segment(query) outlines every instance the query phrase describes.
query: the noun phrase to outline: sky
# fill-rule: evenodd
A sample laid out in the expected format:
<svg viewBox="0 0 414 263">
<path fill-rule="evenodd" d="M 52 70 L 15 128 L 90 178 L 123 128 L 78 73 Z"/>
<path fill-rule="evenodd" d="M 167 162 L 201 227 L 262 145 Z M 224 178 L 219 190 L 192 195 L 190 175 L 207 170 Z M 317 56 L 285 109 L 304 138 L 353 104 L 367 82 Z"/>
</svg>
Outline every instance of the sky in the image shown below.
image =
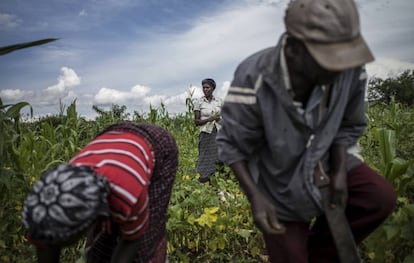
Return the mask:
<svg viewBox="0 0 414 263">
<path fill-rule="evenodd" d="M 150 105 L 157 108 L 162 101 L 169 113 L 180 113 L 186 111 L 185 100 L 191 93 L 193 97 L 202 97 L 201 80 L 208 77 L 216 80 L 217 86 L 214 96 L 224 98 L 238 64 L 245 58 L 256 51 L 276 44 L 280 36 L 285 31 L 283 20 L 287 0 L 52 0 L 32 1 L 28 0 L 0 0 L 0 47 L 45 38 L 59 38 L 59 40 L 44 45 L 16 51 L 0 57 L 0 97 L 5 105 L 25 101 L 30 103 L 36 116 L 59 114 L 60 104 L 68 106 L 75 98 L 79 115 L 89 118 L 97 116 L 91 105 L 107 108 L 112 104 L 125 105 L 128 112 L 148 113 Z M 374 62 L 367 65 L 369 76 L 382 78 L 393 77 L 405 70 L 414 68 L 414 0 L 356 0 L 360 15 L 362 33 L 376 58 Z"/>
</svg>

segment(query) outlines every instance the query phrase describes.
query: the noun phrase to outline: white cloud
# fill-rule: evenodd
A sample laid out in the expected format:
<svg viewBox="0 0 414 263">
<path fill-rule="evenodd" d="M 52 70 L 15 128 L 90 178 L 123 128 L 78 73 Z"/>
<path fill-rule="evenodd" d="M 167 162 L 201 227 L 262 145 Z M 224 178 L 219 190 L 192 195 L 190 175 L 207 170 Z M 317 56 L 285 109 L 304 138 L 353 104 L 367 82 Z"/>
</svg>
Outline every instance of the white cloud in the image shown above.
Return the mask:
<svg viewBox="0 0 414 263">
<path fill-rule="evenodd" d="M 23 21 L 14 15 L 5 13 L 0 13 L 0 30 L 4 29 L 6 30 L 15 28 Z"/>
<path fill-rule="evenodd" d="M 226 95 L 230 86 L 230 81 L 225 81 L 221 87 L 216 91 L 216 96 L 222 98 L 223 100 Z"/>
<path fill-rule="evenodd" d="M 33 96 L 33 93 L 35 92 L 30 91 L 26 91 L 18 89 L 12 90 L 14 89 L 3 89 L 5 90 L 0 90 L 0 97 L 5 101 L 20 101 L 24 100 L 29 97 Z"/>
<path fill-rule="evenodd" d="M 140 85 L 136 85 L 129 90 L 131 91 L 123 91 L 109 88 L 105 87 L 101 88 L 98 92 L 94 97 L 94 102 L 98 104 L 119 104 L 132 102 L 138 99 L 144 98 L 150 90 L 150 88 L 145 86 Z"/>
<path fill-rule="evenodd" d="M 47 88 L 46 91 L 53 92 L 61 93 L 66 91 L 79 85 L 80 85 L 81 81 L 81 80 L 78 76 L 74 70 L 67 67 L 62 67 L 61 70 L 63 74 L 58 77 L 58 83 L 54 85 Z"/>
<path fill-rule="evenodd" d="M 414 70 L 414 63 L 406 62 L 393 59 L 385 58 L 378 58 L 378 59 L 374 61 L 374 62 L 367 65 L 367 69 L 368 75 L 372 78 L 374 77 L 383 79 L 396 77 L 404 71 L 407 70 Z"/>
<path fill-rule="evenodd" d="M 247 8 L 235 7 L 227 7 L 221 12 L 213 13 L 207 17 L 201 17 L 197 20 L 191 20 L 192 25 L 189 30 L 172 34 L 161 32 L 148 33 L 146 40 L 129 41 L 130 45 L 125 47 L 125 52 L 120 55 L 112 57 L 94 69 L 90 73 L 101 80 L 116 82 L 122 82 L 125 76 L 133 76 L 142 83 L 151 83 L 152 89 L 171 89 L 172 84 L 176 83 L 182 87 L 201 80 L 206 75 L 223 80 L 222 78 L 230 78 L 236 65 L 246 56 L 266 46 L 274 45 L 283 29 L 282 17 L 283 11 L 273 6 L 265 5 L 254 5 Z M 107 64 L 111 65 L 112 70 L 103 76 L 100 72 L 104 71 Z"/>
<path fill-rule="evenodd" d="M 30 103 L 33 107 L 39 106 L 43 106 L 58 105 L 60 100 L 68 103 L 72 101 L 79 96 L 72 89 L 80 85 L 80 79 L 74 70 L 66 67 L 61 67 L 62 74 L 58 78 L 58 83 L 45 89 L 39 91 L 14 89 L 10 89 L 0 90 L 0 96 L 4 102 L 11 103 L 15 103 L 21 101 L 26 101 Z"/>
<path fill-rule="evenodd" d="M 145 96 L 150 90 L 150 88 L 145 86 L 139 85 L 137 85 L 131 88 L 131 95 L 135 98 L 140 98 Z"/>
<path fill-rule="evenodd" d="M 95 95 L 94 100 L 94 101 L 99 104 L 115 104 L 124 102 L 127 97 L 127 93 L 117 90 L 104 87 L 99 90 L 99 92 Z"/>
</svg>

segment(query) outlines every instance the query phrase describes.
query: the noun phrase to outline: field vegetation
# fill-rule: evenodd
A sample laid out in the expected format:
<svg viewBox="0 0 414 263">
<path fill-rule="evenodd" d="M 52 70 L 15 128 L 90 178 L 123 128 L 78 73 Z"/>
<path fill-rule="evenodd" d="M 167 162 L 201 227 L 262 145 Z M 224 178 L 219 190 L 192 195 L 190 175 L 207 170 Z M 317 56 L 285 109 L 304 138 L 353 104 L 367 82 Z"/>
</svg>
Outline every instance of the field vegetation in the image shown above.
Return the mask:
<svg viewBox="0 0 414 263">
<path fill-rule="evenodd" d="M 35 249 L 24 239 L 24 231 L 21 221 L 22 202 L 31 187 L 42 172 L 51 167 L 67 161 L 101 130 L 110 124 L 126 120 L 156 124 L 170 131 L 176 140 L 179 147 L 179 167 L 168 212 L 168 251 L 170 262 L 266 262 L 266 253 L 261 236 L 253 224 L 248 203 L 229 168 L 221 167 L 215 174 L 210 183 L 200 184 L 194 169 L 197 155 L 198 131 L 194 124 L 191 99 L 187 99 L 187 111 L 178 115 L 171 116 L 162 104 L 159 108 L 150 107 L 147 114 L 128 113 L 125 106 L 113 105 L 109 111 L 93 106 L 97 116 L 94 120 L 86 120 L 78 115 L 75 100 L 69 106 L 61 105 L 59 114 L 29 121 L 22 121 L 20 112 L 25 108 L 32 110 L 30 105 L 25 102 L 5 106 L 0 99 L 0 204 L 0 262 L 34 262 Z M 363 148 L 363 155 L 369 165 L 379 172 L 392 183 L 398 195 L 397 210 L 359 247 L 365 262 L 392 263 L 414 263 L 414 119 L 413 100 L 401 100 L 399 96 L 395 96 L 399 91 L 394 88 L 390 94 L 383 85 L 402 88 L 401 80 L 407 86 L 408 92 L 414 90 L 413 72 L 407 72 L 397 78 L 371 81 L 370 90 L 376 97 L 368 104 L 367 115 L 369 127 L 360 141 Z M 76 262 L 82 255 L 84 239 L 74 246 L 64 250 L 61 262 Z M 377 96 L 381 92 L 388 92 L 389 97 L 383 95 Z"/>
</svg>

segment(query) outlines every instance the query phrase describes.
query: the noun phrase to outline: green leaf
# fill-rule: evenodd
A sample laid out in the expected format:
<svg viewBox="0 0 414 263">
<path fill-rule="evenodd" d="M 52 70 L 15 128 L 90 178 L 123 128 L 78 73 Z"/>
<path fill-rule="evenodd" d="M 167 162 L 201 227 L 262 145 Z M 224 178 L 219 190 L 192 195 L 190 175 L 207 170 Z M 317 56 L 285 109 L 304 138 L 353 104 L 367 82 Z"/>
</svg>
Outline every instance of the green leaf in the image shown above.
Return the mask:
<svg viewBox="0 0 414 263">
<path fill-rule="evenodd" d="M 404 212 L 405 213 L 414 220 L 414 204 L 410 204 L 408 205 L 404 205 L 406 206 L 402 207 L 402 209 Z"/>
<path fill-rule="evenodd" d="M 21 43 L 7 46 L 1 47 L 0 48 L 0 56 L 4 55 L 17 50 L 35 46 L 41 45 L 54 41 L 59 40 L 56 38 L 49 38 L 47 39 L 42 39 L 37 41 Z"/>
<path fill-rule="evenodd" d="M 410 240 L 414 240 L 414 221 L 409 221 L 402 227 L 401 232 L 401 237 L 402 237 L 407 240 L 412 241 Z"/>
<path fill-rule="evenodd" d="M 18 103 L 17 103 L 8 108 L 8 109 L 6 112 L 6 117 L 15 119 L 20 117 L 20 113 L 21 109 L 29 105 L 30 109 L 31 116 L 33 116 L 33 110 L 29 103 L 27 102 L 20 102 Z"/>
<path fill-rule="evenodd" d="M 384 226 L 384 228 L 386 235 L 387 240 L 390 240 L 396 236 L 399 232 L 400 228 L 394 225 L 387 225 L 389 226 Z"/>
<path fill-rule="evenodd" d="M 238 233 L 241 237 L 246 238 L 250 237 L 250 231 L 246 229 L 242 229 L 238 231 Z"/>
<path fill-rule="evenodd" d="M 397 204 L 400 204 L 405 205 L 409 204 L 409 200 L 410 201 L 407 197 L 398 197 L 397 200 Z"/>
<path fill-rule="evenodd" d="M 397 157 L 398 158 L 393 159 L 391 163 L 391 165 L 387 179 L 388 179 L 393 182 L 396 178 L 400 177 L 405 174 L 408 168 L 409 164 L 409 162 L 401 158 Z"/>
<path fill-rule="evenodd" d="M 381 154 L 384 167 L 389 167 L 392 162 L 396 156 L 395 139 L 395 131 L 393 130 L 382 128 L 378 128 L 375 130 L 375 134 L 379 143 L 380 150 L 380 154 Z M 387 171 L 383 171 L 383 173 L 385 176 Z"/>
</svg>

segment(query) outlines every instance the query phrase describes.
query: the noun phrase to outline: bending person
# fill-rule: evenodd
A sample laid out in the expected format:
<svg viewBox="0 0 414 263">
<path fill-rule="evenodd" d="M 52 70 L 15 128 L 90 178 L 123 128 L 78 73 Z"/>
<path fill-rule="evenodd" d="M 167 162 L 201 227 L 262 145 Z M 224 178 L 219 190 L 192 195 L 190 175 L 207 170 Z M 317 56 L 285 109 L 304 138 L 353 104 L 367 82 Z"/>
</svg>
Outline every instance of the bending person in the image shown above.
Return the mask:
<svg viewBox="0 0 414 263">
<path fill-rule="evenodd" d="M 176 143 L 169 133 L 157 126 L 146 124 L 134 124 L 129 122 L 110 126 L 87 145 L 67 164 L 62 164 L 43 173 L 24 203 L 23 222 L 28 231 L 27 237 L 36 246 L 38 263 L 59 262 L 60 252 L 63 247 L 76 241 L 84 234 L 88 234 L 86 253 L 87 262 L 166 262 L 166 214 L 178 163 L 178 153 Z"/>
</svg>

